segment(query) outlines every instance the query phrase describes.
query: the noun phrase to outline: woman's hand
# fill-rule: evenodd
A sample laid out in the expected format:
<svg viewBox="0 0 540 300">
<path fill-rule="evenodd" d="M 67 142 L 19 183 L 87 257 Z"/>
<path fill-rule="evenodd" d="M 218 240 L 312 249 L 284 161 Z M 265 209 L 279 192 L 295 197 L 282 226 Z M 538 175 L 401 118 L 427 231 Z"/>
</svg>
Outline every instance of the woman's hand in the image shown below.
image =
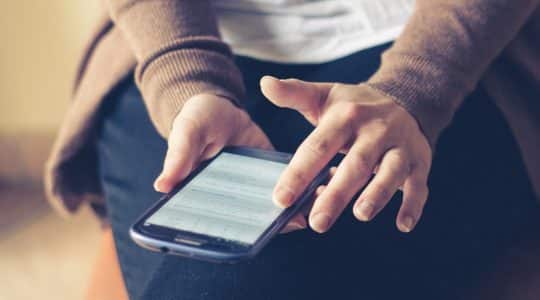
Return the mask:
<svg viewBox="0 0 540 300">
<path fill-rule="evenodd" d="M 168 140 L 168 147 L 162 171 L 154 183 L 154 187 L 158 192 L 168 193 L 203 161 L 215 156 L 223 147 L 228 145 L 247 146 L 265 149 L 273 149 L 272 145 L 266 135 L 251 119 L 245 111 L 233 105 L 228 99 L 210 94 L 201 94 L 189 99 L 185 104 L 174 121 Z M 303 215 L 298 215 L 289 223 L 284 232 L 305 228 L 307 224 Z"/>
<path fill-rule="evenodd" d="M 310 213 L 309 220 L 310 226 L 316 231 L 322 233 L 330 228 L 355 194 L 367 184 L 354 206 L 354 214 L 360 221 L 368 221 L 374 218 L 387 204 L 398 189 L 403 189 L 403 199 L 396 223 L 399 230 L 403 232 L 410 232 L 418 222 L 428 195 L 427 180 L 431 164 L 432 155 L 430 146 L 414 118 L 404 109 L 391 99 L 364 85 L 350 85 L 334 83 L 311 83 L 293 79 L 281 80 L 268 76 L 261 78 L 261 87 L 264 94 L 270 101 L 279 106 L 294 109 L 303 114 L 316 128 L 299 147 L 289 165 L 283 173 L 274 190 L 274 200 L 279 206 L 287 207 L 291 205 L 323 167 L 340 151 L 346 154 L 328 184 L 316 199 Z M 373 173 L 377 173 L 372 180 L 368 182 Z"/>
</svg>

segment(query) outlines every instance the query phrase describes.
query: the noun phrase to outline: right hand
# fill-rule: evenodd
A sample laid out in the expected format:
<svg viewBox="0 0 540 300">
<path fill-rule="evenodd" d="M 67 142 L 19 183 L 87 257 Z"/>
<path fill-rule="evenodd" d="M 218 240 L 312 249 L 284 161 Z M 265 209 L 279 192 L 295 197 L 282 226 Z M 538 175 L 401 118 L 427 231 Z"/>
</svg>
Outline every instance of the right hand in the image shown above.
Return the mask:
<svg viewBox="0 0 540 300">
<path fill-rule="evenodd" d="M 309 217 L 311 228 L 320 233 L 328 231 L 358 191 L 363 190 L 356 200 L 353 211 L 359 221 L 370 221 L 387 205 L 396 191 L 402 188 L 403 196 L 401 206 L 396 218 L 396 225 L 401 232 L 411 232 L 419 220 L 428 196 L 427 182 L 432 158 L 431 148 L 416 119 L 393 99 L 366 85 L 356 84 L 326 83 L 307 82 L 295 79 L 281 80 L 266 75 L 261 81 L 262 92 L 269 100 L 278 106 L 297 110 L 316 127 L 299 147 L 278 181 L 274 190 L 274 199 L 281 207 L 287 207 L 293 204 L 309 183 L 332 158 L 339 152 L 346 154 L 326 188 L 315 201 Z"/>
<path fill-rule="evenodd" d="M 154 182 L 155 190 L 164 193 L 168 193 L 194 170 L 200 162 L 212 158 L 225 146 L 246 146 L 272 150 L 273 146 L 265 134 L 251 119 L 247 112 L 233 105 L 230 100 L 213 94 L 200 94 L 189 99 L 184 105 L 174 121 L 168 140 L 168 148 L 161 173 Z M 282 232 L 287 232 L 308 227 L 304 215 L 296 215 Z"/>
</svg>

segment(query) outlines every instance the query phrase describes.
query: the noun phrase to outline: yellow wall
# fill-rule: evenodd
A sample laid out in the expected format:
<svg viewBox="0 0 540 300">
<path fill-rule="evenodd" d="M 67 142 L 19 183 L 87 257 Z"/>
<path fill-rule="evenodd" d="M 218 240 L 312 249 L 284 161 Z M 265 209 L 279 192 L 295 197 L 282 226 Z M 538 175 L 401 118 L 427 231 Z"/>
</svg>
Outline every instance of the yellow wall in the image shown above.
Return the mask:
<svg viewBox="0 0 540 300">
<path fill-rule="evenodd" d="M 72 80 L 81 48 L 84 44 L 97 14 L 100 0 L 0 0 L 0 133 L 12 133 L 34 131 L 52 131 L 57 128 L 67 107 Z"/>
</svg>

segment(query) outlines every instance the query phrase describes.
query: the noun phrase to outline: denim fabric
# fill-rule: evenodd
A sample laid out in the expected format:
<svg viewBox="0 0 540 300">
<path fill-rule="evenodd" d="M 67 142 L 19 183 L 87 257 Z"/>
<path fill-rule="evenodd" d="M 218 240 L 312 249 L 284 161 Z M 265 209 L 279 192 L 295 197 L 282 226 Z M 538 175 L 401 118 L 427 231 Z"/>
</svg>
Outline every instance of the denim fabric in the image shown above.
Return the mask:
<svg viewBox="0 0 540 300">
<path fill-rule="evenodd" d="M 98 151 L 101 177 L 122 271 L 130 297 L 136 299 L 395 299 L 456 299 L 480 289 L 486 277 L 495 272 L 494 261 L 513 245 L 534 235 L 539 226 L 539 213 L 516 146 L 508 128 L 498 111 L 481 90 L 475 92 L 456 116 L 454 124 L 442 135 L 436 154 L 430 181 L 431 194 L 422 219 L 413 233 L 407 235 L 399 233 L 395 227 L 395 216 L 400 203 L 399 194 L 373 222 L 365 224 L 355 220 L 349 207 L 330 232 L 321 236 L 308 230 L 278 236 L 253 260 L 233 265 L 215 264 L 149 252 L 136 246 L 129 238 L 128 228 L 160 195 L 152 190 L 152 182 L 160 171 L 167 143 L 158 136 L 149 119 L 140 95 L 130 78 L 113 91 L 103 106 L 103 121 L 98 136 Z M 278 150 L 292 152 L 313 128 L 297 112 L 277 108 L 264 99 L 258 88 L 259 77 L 266 74 L 287 78 L 294 77 L 312 81 L 333 81 L 354 83 L 366 80 L 376 69 L 380 62 L 379 55 L 387 46 L 381 46 L 330 63 L 315 65 L 284 65 L 237 57 L 237 63 L 243 72 L 247 89 L 246 109 L 268 135 Z"/>
</svg>

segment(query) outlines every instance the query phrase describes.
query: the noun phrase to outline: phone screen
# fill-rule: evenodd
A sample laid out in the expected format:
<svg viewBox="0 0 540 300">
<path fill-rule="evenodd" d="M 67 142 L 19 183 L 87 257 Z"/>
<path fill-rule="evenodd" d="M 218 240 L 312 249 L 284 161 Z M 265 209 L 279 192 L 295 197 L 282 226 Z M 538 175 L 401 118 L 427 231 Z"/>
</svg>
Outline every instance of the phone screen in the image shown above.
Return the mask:
<svg viewBox="0 0 540 300">
<path fill-rule="evenodd" d="M 272 191 L 280 175 L 285 168 L 287 164 L 257 158 L 222 152 L 205 168 L 200 172 L 164 205 L 146 220 L 145 224 L 151 224 L 225 239 L 245 244 L 254 244 L 258 239 L 280 214 L 283 210 L 272 203 Z"/>
</svg>

